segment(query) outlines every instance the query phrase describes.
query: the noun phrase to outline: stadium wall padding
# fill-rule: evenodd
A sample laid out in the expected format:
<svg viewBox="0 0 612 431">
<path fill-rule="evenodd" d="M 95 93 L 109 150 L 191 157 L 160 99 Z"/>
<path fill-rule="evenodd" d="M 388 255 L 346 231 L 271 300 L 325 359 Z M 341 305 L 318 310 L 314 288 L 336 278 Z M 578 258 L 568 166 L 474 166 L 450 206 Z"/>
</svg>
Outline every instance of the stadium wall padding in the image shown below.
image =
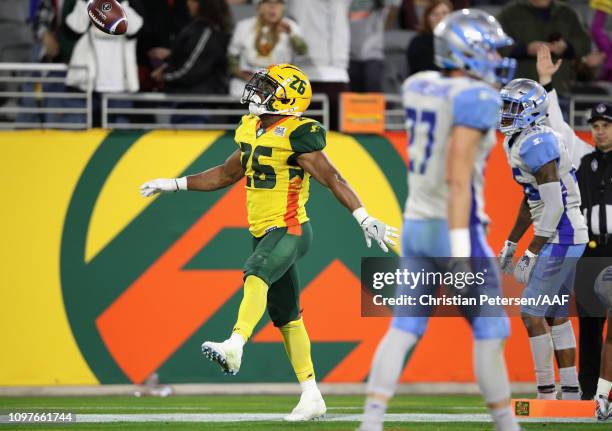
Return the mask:
<svg viewBox="0 0 612 431">
<path fill-rule="evenodd" d="M 1 253 L 0 321 L 3 337 L 3 353 L 0 357 L 0 385 L 67 385 L 141 382 L 156 371 L 162 382 L 228 382 L 227 378 L 200 356 L 200 345 L 205 339 L 222 340 L 229 334 L 241 297 L 241 269 L 251 245 L 247 228 L 243 184 L 212 193 L 177 193 L 146 200 L 139 195 L 139 186 L 150 178 L 179 176 L 200 171 L 223 162 L 236 147 L 231 133 L 174 131 L 128 132 L 95 130 L 86 132 L 38 131 L 0 131 L 0 146 L 3 156 L 3 210 L 0 216 L 4 242 Z M 348 211 L 339 205 L 331 194 L 313 181 L 308 210 L 315 236 L 309 253 L 300 262 L 303 316 L 309 331 L 318 380 L 326 382 L 364 382 L 377 344 L 389 325 L 389 318 L 360 318 L 359 270 L 361 256 L 384 256 L 379 250 L 366 248 L 361 231 Z M 403 204 L 407 195 L 405 133 L 388 133 L 383 136 L 328 134 L 327 154 L 360 195 L 370 213 L 400 228 Z M 458 318 L 441 318 L 430 321 L 429 329 L 402 375 L 403 382 L 474 382 L 471 361 L 472 343 L 468 325 Z M 279 333 L 265 315 L 245 351 L 242 369 L 232 382 L 294 382 Z M 491 222 L 489 238 L 495 252 L 511 228 L 522 192 L 512 180 L 501 145 L 496 146 L 487 168 L 486 200 Z M 511 381 L 533 381 L 533 374 L 527 338 L 519 320 L 512 318 L 512 337 L 507 341 L 506 353 Z"/>
</svg>

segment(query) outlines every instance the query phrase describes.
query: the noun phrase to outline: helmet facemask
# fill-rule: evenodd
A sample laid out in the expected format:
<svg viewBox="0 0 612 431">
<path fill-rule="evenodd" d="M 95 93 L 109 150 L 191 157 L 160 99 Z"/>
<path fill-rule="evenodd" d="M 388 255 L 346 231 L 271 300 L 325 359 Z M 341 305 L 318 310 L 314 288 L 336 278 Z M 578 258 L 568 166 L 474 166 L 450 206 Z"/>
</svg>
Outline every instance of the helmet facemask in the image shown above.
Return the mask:
<svg viewBox="0 0 612 431">
<path fill-rule="evenodd" d="M 241 99 L 241 103 L 249 103 L 249 109 L 253 115 L 260 115 L 268 111 L 272 111 L 271 101 L 272 102 L 279 87 L 279 84 L 272 79 L 264 72 L 257 72 L 249 81 L 245 86 Z"/>
<path fill-rule="evenodd" d="M 525 128 L 527 125 L 523 124 L 523 119 L 521 115 L 524 111 L 524 107 L 520 101 L 514 99 L 501 97 L 503 103 L 502 107 L 499 126 L 499 130 L 505 135 L 511 135 Z"/>
<path fill-rule="evenodd" d="M 499 130 L 507 136 L 512 135 L 529 127 L 535 125 L 542 123 L 547 117 L 548 101 L 547 93 L 540 85 L 533 81 L 525 79 L 518 79 L 513 81 L 503 88 L 500 95 L 503 103 L 501 110 L 500 117 Z"/>
<path fill-rule="evenodd" d="M 251 114 L 258 116 L 264 114 L 283 114 L 283 112 L 276 111 L 273 107 L 273 101 L 280 100 L 287 104 L 286 92 L 285 87 L 267 75 L 266 71 L 262 71 L 256 73 L 245 86 L 241 99 L 241 103 L 249 103 L 249 110 Z"/>
</svg>

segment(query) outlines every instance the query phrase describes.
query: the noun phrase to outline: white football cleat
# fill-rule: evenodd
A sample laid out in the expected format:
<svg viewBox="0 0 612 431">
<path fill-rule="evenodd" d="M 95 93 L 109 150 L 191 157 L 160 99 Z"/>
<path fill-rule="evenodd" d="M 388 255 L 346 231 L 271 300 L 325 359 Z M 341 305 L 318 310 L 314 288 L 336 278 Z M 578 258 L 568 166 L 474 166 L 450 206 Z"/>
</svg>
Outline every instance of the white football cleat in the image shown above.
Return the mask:
<svg viewBox="0 0 612 431">
<path fill-rule="evenodd" d="M 605 421 L 612 418 L 612 406 L 605 395 L 600 395 L 595 399 L 596 405 L 595 412 L 595 416 L 598 421 Z"/>
<path fill-rule="evenodd" d="M 284 420 L 290 422 L 298 422 L 303 421 L 318 420 L 323 418 L 326 412 L 326 406 L 320 391 L 318 390 L 308 390 L 302 393 L 299 403 L 297 405 L 290 414 L 284 417 Z"/>
<path fill-rule="evenodd" d="M 243 350 L 242 346 L 237 343 L 232 342 L 228 339 L 221 343 L 218 343 L 207 341 L 202 344 L 202 352 L 207 359 L 218 364 L 226 375 L 236 375 L 240 369 Z"/>
</svg>

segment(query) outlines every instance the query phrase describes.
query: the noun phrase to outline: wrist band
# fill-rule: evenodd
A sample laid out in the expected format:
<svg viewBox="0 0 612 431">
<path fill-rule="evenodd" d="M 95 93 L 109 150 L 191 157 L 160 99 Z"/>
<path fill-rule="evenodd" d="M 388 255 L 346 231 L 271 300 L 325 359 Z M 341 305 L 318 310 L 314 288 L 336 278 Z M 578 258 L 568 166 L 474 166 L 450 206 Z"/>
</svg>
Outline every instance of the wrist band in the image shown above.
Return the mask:
<svg viewBox="0 0 612 431">
<path fill-rule="evenodd" d="M 361 225 L 365 219 L 369 216 L 365 208 L 363 207 L 357 208 L 359 209 L 354 210 L 352 214 L 357 221 L 359 225 Z"/>
<path fill-rule="evenodd" d="M 177 178 L 176 177 L 175 182 L 177 186 L 177 191 L 184 191 L 188 190 L 187 183 L 187 177 L 180 177 L 182 178 Z"/>
<path fill-rule="evenodd" d="M 451 257 L 471 257 L 471 245 L 470 232 L 469 228 L 456 228 L 449 231 L 451 251 Z"/>
</svg>

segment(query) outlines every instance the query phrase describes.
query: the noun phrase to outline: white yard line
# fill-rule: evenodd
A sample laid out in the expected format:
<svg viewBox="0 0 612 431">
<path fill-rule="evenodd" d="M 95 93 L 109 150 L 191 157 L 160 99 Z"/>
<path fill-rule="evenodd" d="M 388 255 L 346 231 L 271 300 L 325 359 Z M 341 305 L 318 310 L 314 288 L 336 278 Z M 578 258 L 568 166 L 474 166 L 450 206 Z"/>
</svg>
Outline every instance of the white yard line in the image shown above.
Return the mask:
<svg viewBox="0 0 612 431">
<path fill-rule="evenodd" d="M 157 414 L 76 414 L 76 421 L 84 423 L 125 422 L 237 422 L 281 421 L 284 414 L 273 413 L 269 414 L 260 413 L 244 414 L 239 413 L 221 414 L 191 413 L 184 414 L 161 413 Z M 490 416 L 486 414 L 387 414 L 384 421 L 391 422 L 491 422 Z M 596 423 L 596 419 L 584 418 L 520 418 L 520 422 L 555 423 Z M 338 422 L 358 422 L 361 418 L 361 414 L 332 414 L 326 416 L 325 421 Z"/>
<path fill-rule="evenodd" d="M 364 407 L 362 406 L 344 406 L 346 407 L 338 406 L 334 406 L 332 407 L 327 407 L 327 409 L 328 411 L 333 410 L 363 410 Z"/>
<path fill-rule="evenodd" d="M 192 406 L 166 406 L 162 407 L 158 406 L 70 406 L 62 405 L 55 406 L 51 405 L 37 406 L 24 406 L 20 405 L 14 408 L 15 411 L 24 412 L 38 412 L 61 411 L 65 412 L 70 411 L 97 411 L 95 410 L 105 411 L 114 410 L 118 412 L 134 410 L 135 411 L 145 411 L 149 410 L 158 412 L 169 411 L 183 412 L 186 411 L 197 411 L 210 410 L 210 407 Z M 1 411 L 8 411 L 12 409 L 3 407 Z"/>
<path fill-rule="evenodd" d="M 229 395 L 300 394 L 300 386 L 295 383 L 242 383 L 238 385 L 223 383 L 216 384 L 170 384 L 176 395 Z M 83 386 L 0 386 L 0 396 L 85 396 L 120 395 L 133 396 L 135 391 L 143 390 L 143 386 L 133 385 L 110 385 Z M 397 386 L 397 394 L 468 394 L 479 395 L 479 389 L 477 383 L 404 383 Z M 322 383 L 318 386 L 324 395 L 364 395 L 366 390 L 365 383 L 356 384 Z M 512 393 L 532 393 L 535 389 L 535 383 L 511 383 Z"/>
</svg>

